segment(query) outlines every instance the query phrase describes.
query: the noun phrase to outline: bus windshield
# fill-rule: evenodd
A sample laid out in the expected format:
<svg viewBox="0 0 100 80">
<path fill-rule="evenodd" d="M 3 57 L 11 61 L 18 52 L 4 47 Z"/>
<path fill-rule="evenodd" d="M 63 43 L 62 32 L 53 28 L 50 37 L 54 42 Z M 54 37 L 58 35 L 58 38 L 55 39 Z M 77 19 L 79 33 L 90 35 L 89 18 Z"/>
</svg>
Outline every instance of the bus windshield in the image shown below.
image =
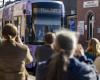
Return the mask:
<svg viewBox="0 0 100 80">
<path fill-rule="evenodd" d="M 43 42 L 43 38 L 46 33 L 49 32 L 54 32 L 59 29 L 60 29 L 63 23 L 62 20 L 63 22 L 62 17 L 63 19 L 63 13 L 64 15 L 63 10 L 63 4 L 58 3 L 54 2 L 36 2 L 38 3 L 33 3 L 32 6 L 32 28 L 34 32 L 35 37 L 33 41 L 38 42 Z"/>
</svg>

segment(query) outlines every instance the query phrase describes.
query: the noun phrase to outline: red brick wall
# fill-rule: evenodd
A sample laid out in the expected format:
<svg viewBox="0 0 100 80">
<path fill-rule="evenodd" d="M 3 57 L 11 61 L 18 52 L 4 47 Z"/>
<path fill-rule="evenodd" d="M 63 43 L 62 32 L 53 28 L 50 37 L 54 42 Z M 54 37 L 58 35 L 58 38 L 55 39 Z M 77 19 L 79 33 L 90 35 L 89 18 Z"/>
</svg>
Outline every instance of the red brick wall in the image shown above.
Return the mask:
<svg viewBox="0 0 100 80">
<path fill-rule="evenodd" d="M 100 33 L 97 33 L 97 29 L 100 28 L 100 1 L 99 3 L 99 7 L 91 8 L 83 8 L 83 2 L 86 1 L 93 1 L 91 0 L 77 0 L 77 22 L 80 21 L 85 21 L 85 25 L 87 25 L 87 15 L 89 11 L 93 11 L 93 12 L 95 15 L 95 19 L 94 32 L 94 37 L 98 38 L 100 41 Z M 87 30 L 84 30 L 84 35 L 81 35 L 80 41 L 84 43 L 85 42 L 87 41 Z"/>
</svg>

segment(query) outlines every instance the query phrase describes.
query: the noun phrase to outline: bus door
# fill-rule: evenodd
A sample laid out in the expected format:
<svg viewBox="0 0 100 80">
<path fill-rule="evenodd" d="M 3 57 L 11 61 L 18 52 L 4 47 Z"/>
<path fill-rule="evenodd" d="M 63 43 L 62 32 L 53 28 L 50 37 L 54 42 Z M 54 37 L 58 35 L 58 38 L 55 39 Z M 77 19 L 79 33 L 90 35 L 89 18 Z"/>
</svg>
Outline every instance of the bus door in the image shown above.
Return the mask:
<svg viewBox="0 0 100 80">
<path fill-rule="evenodd" d="M 76 31 L 77 21 L 76 15 L 74 16 L 68 16 L 66 20 L 67 20 L 66 24 L 67 22 L 67 28 L 71 30 L 72 31 Z"/>
<path fill-rule="evenodd" d="M 31 21 L 32 17 L 31 15 L 26 15 L 26 21 L 25 34 L 25 42 L 27 43 L 31 43 L 33 41 L 34 35 L 33 37 L 34 33 L 33 35 L 34 30 L 32 26 L 32 19 Z"/>
<path fill-rule="evenodd" d="M 15 17 L 14 18 L 14 23 L 18 30 L 18 34 L 21 36 L 21 17 L 19 16 Z"/>
</svg>

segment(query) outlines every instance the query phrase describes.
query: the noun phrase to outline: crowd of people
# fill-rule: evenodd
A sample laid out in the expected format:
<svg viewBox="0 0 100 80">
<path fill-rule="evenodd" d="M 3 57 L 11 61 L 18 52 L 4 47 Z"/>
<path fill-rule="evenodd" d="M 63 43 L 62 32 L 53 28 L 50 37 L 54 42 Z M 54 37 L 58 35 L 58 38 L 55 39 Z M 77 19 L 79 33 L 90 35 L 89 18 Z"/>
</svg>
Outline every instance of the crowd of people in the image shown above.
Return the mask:
<svg viewBox="0 0 100 80">
<path fill-rule="evenodd" d="M 100 43 L 98 39 L 96 38 L 92 38 L 88 41 L 88 45 L 86 50 L 84 50 L 83 46 L 78 41 L 79 35 L 75 32 L 67 30 L 61 29 L 63 30 L 56 31 L 55 33 L 49 32 L 44 36 L 44 40 L 45 44 L 40 46 L 36 48 L 35 54 L 36 64 L 37 62 L 36 71 L 36 80 L 100 80 L 99 76 L 100 74 Z M 25 65 L 32 62 L 33 60 L 33 58 L 28 47 L 24 44 L 22 42 L 18 34 L 17 27 L 12 24 L 6 24 L 3 28 L 2 33 L 3 39 L 0 39 L 0 80 L 26 80 L 30 79 L 28 77 L 29 75 L 27 70 L 26 69 Z"/>
</svg>

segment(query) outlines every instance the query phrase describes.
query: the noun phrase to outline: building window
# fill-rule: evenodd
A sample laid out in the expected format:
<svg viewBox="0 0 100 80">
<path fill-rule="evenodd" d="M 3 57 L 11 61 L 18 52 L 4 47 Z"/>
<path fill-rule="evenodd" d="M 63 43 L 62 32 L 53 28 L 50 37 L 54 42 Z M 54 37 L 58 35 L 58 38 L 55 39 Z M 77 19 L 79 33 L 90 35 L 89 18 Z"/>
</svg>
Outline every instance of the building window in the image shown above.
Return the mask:
<svg viewBox="0 0 100 80">
<path fill-rule="evenodd" d="M 95 16 L 93 13 L 89 13 L 87 17 L 87 40 L 90 40 L 88 39 L 93 38 L 94 32 L 94 28 Z"/>
</svg>

